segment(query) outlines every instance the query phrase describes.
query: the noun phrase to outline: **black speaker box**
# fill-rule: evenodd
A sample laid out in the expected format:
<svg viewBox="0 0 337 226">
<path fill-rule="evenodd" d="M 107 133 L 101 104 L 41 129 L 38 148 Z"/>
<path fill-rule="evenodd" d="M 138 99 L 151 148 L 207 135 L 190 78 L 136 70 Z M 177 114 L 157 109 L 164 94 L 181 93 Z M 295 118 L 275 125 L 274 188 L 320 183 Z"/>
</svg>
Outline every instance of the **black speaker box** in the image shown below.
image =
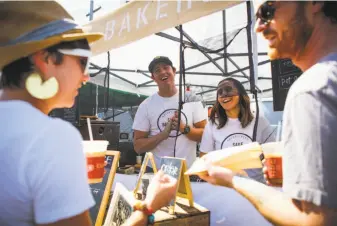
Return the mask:
<svg viewBox="0 0 337 226">
<path fill-rule="evenodd" d="M 115 122 L 98 120 L 91 120 L 91 125 L 93 137 L 94 140 L 105 140 L 109 141 L 108 150 L 118 150 L 119 145 L 120 129 L 120 124 L 119 122 Z M 90 140 L 87 124 L 85 120 L 81 120 L 80 126 L 78 128 L 84 140 Z"/>
<path fill-rule="evenodd" d="M 121 152 L 120 165 L 120 166 L 131 165 L 135 165 L 136 163 L 136 158 L 137 154 L 134 149 L 133 143 L 134 142 L 130 141 L 119 142 L 119 149 L 117 149 Z M 144 157 L 145 153 L 144 155 L 141 155 Z"/>
</svg>

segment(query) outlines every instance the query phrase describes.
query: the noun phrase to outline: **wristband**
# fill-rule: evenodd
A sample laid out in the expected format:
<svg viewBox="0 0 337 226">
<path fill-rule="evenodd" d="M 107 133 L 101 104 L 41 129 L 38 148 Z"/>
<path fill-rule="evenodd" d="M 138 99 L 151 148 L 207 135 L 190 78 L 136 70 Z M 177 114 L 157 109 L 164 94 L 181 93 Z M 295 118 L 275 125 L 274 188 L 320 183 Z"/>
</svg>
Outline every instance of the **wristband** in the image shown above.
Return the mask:
<svg viewBox="0 0 337 226">
<path fill-rule="evenodd" d="M 133 211 L 141 211 L 148 216 L 148 222 L 149 224 L 153 224 L 154 222 L 154 218 L 155 220 L 153 213 L 155 212 L 150 208 L 148 208 L 146 204 L 144 203 L 146 202 L 137 201 L 136 202 L 133 207 Z"/>
</svg>

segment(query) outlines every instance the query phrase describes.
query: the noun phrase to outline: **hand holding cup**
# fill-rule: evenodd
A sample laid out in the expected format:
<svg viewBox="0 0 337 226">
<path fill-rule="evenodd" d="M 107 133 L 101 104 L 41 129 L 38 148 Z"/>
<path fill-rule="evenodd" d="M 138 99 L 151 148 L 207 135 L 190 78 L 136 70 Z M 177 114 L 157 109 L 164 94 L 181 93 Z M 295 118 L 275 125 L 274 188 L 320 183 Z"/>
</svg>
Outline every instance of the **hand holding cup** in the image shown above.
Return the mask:
<svg viewBox="0 0 337 226">
<path fill-rule="evenodd" d="M 264 164 L 263 171 L 265 180 L 268 185 L 277 187 L 282 186 L 283 182 L 282 163 L 282 155 L 280 142 L 270 142 L 272 143 L 267 143 L 263 145 L 264 159 L 262 162 Z"/>
</svg>

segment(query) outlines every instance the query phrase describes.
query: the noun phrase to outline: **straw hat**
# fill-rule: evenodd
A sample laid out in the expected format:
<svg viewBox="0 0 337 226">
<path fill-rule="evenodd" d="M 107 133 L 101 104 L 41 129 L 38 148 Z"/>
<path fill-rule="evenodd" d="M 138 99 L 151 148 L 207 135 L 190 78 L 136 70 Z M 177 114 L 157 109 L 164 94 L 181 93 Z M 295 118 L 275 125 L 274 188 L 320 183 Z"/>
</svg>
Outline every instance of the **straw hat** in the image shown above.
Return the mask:
<svg viewBox="0 0 337 226">
<path fill-rule="evenodd" d="M 83 39 L 87 39 L 89 43 L 93 42 L 99 39 L 103 36 L 101 33 L 85 33 L 82 29 L 73 19 L 67 11 L 58 3 L 54 1 L 23 1 L 19 2 L 15 1 L 5 1 L 0 3 L 0 25 L 1 29 L 0 38 L 0 71 L 6 65 L 16 60 L 30 55 L 36 52 L 64 41 L 73 41 Z"/>
</svg>

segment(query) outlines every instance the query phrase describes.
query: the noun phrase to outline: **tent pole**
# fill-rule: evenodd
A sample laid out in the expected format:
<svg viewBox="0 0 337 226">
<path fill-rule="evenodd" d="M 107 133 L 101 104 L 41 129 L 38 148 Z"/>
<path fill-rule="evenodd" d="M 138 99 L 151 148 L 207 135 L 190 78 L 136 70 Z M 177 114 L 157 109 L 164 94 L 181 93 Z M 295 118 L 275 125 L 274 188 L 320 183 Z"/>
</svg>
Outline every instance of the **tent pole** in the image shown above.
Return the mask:
<svg viewBox="0 0 337 226">
<path fill-rule="evenodd" d="M 181 118 L 181 111 L 183 107 L 183 91 L 182 89 L 183 85 L 183 81 L 184 83 L 184 88 L 185 86 L 185 74 L 184 67 L 185 69 L 184 60 L 184 52 L 185 46 L 183 42 L 184 41 L 183 39 L 184 35 L 183 33 L 183 29 L 182 25 L 178 25 L 180 26 L 175 28 L 180 32 L 180 47 L 179 51 L 180 59 L 180 65 L 179 88 L 179 94 L 178 113 L 178 123 L 177 128 L 180 128 Z M 175 139 L 173 157 L 177 156 L 176 155 L 176 148 L 179 131 L 180 130 L 177 130 Z"/>
<path fill-rule="evenodd" d="M 253 142 L 257 141 L 256 140 L 257 129 L 258 125 L 259 113 L 259 108 L 258 104 L 257 91 L 255 81 L 255 74 L 253 56 L 252 34 L 252 28 L 253 24 L 252 15 L 252 10 L 251 3 L 252 2 L 248 1 L 246 2 L 247 14 L 248 25 L 247 28 L 247 35 L 249 58 L 249 63 L 250 69 L 249 67 L 250 73 L 250 89 L 253 94 L 255 98 L 256 108 L 256 113 L 254 126 L 253 133 Z"/>
<path fill-rule="evenodd" d="M 250 77 L 250 87 L 251 91 L 254 91 L 256 88 L 255 79 L 254 68 L 253 55 L 252 48 L 253 50 L 252 41 L 252 37 L 251 26 L 254 26 L 253 25 L 251 11 L 251 2 L 248 1 L 246 2 L 247 6 L 247 15 L 248 25 L 251 25 L 249 26 L 247 26 L 247 34 L 248 54 L 249 65 Z"/>
<path fill-rule="evenodd" d="M 94 9 L 94 0 L 90 0 L 90 10 L 89 19 L 90 21 L 93 20 L 93 15 L 94 11 L 93 13 Z"/>
<path fill-rule="evenodd" d="M 245 70 L 250 69 L 250 66 L 246 66 L 246 67 L 241 68 L 234 71 L 229 72 L 224 75 L 226 76 L 230 76 L 234 75 L 234 74 Z M 266 64 L 270 62 L 270 60 L 264 60 L 266 61 L 262 61 L 258 63 L 258 65 L 262 65 Z M 219 73 L 215 73 L 211 74 L 209 73 L 205 73 L 209 75 L 221 76 L 223 74 Z M 191 74 L 200 75 L 200 73 L 192 72 L 187 72 L 184 74 Z M 243 76 L 246 77 L 248 80 L 248 77 L 247 76 Z"/>
<path fill-rule="evenodd" d="M 94 0 L 90 0 L 90 6 L 89 19 L 90 21 L 93 20 L 94 10 Z M 96 84 L 96 105 L 94 114 L 97 116 L 98 112 L 98 87 Z"/>
<path fill-rule="evenodd" d="M 88 16 L 89 16 L 89 21 L 93 20 L 94 14 L 96 12 L 102 8 L 100 7 L 98 7 L 98 8 L 94 10 L 94 0 L 90 0 L 90 9 L 89 14 L 85 15 Z M 98 87 L 96 84 L 96 102 L 95 113 L 94 113 L 97 117 L 98 111 Z"/>
<path fill-rule="evenodd" d="M 207 58 L 224 74 L 225 74 L 224 70 L 223 69 L 218 63 L 214 61 L 210 55 L 202 50 L 202 49 L 188 34 L 180 29 L 181 28 L 176 27 L 178 30 L 179 31 L 183 34 L 183 36 L 189 40 L 194 46 L 196 48 Z"/>
<path fill-rule="evenodd" d="M 113 109 L 112 107 L 113 114 L 112 118 L 114 122 L 115 120 L 115 107 L 113 103 Z M 112 91 L 112 97 L 114 103 L 114 91 Z M 110 75 L 109 74 L 109 76 L 110 76 Z"/>
<path fill-rule="evenodd" d="M 224 53 L 224 70 L 226 74 L 228 72 L 227 57 L 227 47 L 226 49 L 227 43 L 227 37 L 226 20 L 226 10 L 224 10 L 222 11 L 223 25 L 223 39 L 224 51 L 223 55 Z"/>
</svg>

